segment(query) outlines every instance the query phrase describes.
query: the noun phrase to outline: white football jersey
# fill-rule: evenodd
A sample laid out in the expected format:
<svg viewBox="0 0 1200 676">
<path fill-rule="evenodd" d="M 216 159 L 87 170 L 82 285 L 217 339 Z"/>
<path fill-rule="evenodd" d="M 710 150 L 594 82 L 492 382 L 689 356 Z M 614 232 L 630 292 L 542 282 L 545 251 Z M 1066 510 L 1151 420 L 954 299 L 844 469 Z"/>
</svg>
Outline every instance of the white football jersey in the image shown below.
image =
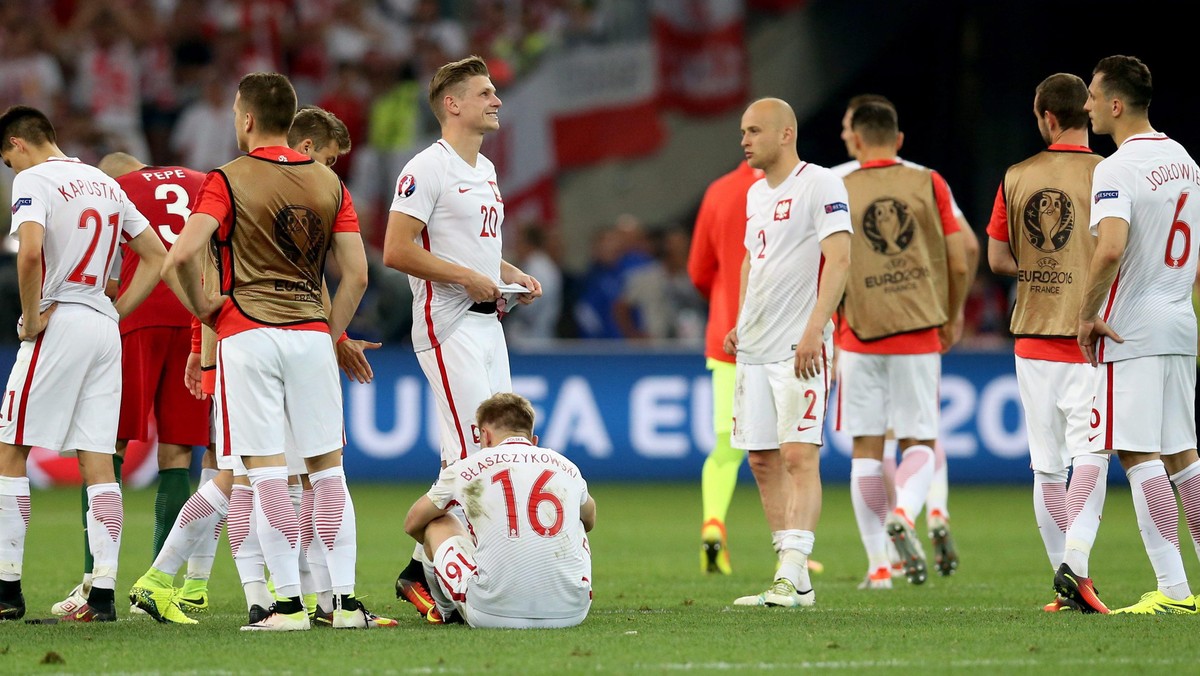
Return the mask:
<svg viewBox="0 0 1200 676">
<path fill-rule="evenodd" d="M 484 155 L 479 155 L 475 167 L 471 167 L 443 140 L 439 140 L 410 160 L 399 177 L 391 209 L 411 216 L 426 224 L 416 242 L 437 257 L 483 274 L 499 283 L 502 252 L 501 226 L 504 218 L 504 207 L 493 164 Z M 410 276 L 409 280 L 414 299 L 412 337 L 415 351 L 429 350 L 451 335 L 473 302 L 460 285 L 430 282 Z"/>
<path fill-rule="evenodd" d="M 1200 170 L 1186 149 L 1160 132 L 1130 136 L 1115 152 L 1096 166 L 1093 177 L 1090 229 L 1096 236 L 1100 220 L 1113 216 L 1129 223 L 1128 240 L 1118 272 L 1099 313 L 1124 340 L 1123 344 L 1101 339 L 1098 351 L 1099 361 L 1107 362 L 1152 355 L 1197 355 L 1197 324 L 1191 301 L 1192 286 L 1196 277 L 1200 233 L 1192 230 L 1200 227 Z"/>
<path fill-rule="evenodd" d="M 512 437 L 494 448 L 484 449 L 443 469 L 427 496 L 441 509 L 456 502 L 462 507 L 476 543 L 476 578 L 470 588 L 468 599 L 471 607 L 489 614 L 506 617 L 550 619 L 575 616 L 589 608 L 591 584 L 591 558 L 579 509 L 588 499 L 587 485 L 574 463 L 553 450 L 537 447 L 522 437 Z"/>
<path fill-rule="evenodd" d="M 119 241 L 130 241 L 149 226 L 147 220 L 136 208 L 115 180 L 95 168 L 76 159 L 55 157 L 16 174 L 13 182 L 11 235 L 16 237 L 20 226 L 26 222 L 36 222 L 44 227 L 43 255 L 44 267 L 41 310 L 55 302 L 84 304 L 117 321 L 118 317 L 112 302 L 103 292 L 111 275 Z"/>
<path fill-rule="evenodd" d="M 820 241 L 834 233 L 852 231 L 847 192 L 842 180 L 826 168 L 801 161 L 783 182 L 772 189 L 763 177 L 748 189 L 745 245 L 749 253 L 750 267 L 744 301 L 739 314 L 737 328 L 738 345 L 737 362 L 752 364 L 773 363 L 791 358 L 815 305 L 822 262 Z M 832 331 L 831 322 L 824 331 L 827 339 Z"/>
<path fill-rule="evenodd" d="M 829 168 L 840 177 L 844 178 L 854 171 L 861 169 L 861 162 L 855 160 L 851 160 Z M 951 208 L 955 218 L 964 218 L 964 214 L 954 198 L 951 190 L 950 193 Z M 928 167 L 905 159 L 897 157 L 897 161 L 907 167 L 926 170 Z M 949 192 L 949 185 L 947 189 Z"/>
</svg>

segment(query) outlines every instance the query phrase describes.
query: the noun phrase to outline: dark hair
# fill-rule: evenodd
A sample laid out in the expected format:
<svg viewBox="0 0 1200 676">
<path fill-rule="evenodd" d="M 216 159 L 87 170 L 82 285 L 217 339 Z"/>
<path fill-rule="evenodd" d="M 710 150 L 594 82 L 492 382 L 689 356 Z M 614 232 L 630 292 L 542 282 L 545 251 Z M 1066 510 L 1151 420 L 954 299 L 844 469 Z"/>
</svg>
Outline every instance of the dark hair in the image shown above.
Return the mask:
<svg viewBox="0 0 1200 676">
<path fill-rule="evenodd" d="M 1086 129 L 1089 121 L 1088 115 L 1084 107 L 1088 97 L 1088 91 L 1086 83 L 1076 75 L 1065 73 L 1057 73 L 1046 78 L 1037 86 L 1035 96 L 1035 109 L 1040 116 L 1046 112 L 1053 113 L 1062 127 L 1066 129 Z"/>
<path fill-rule="evenodd" d="M 17 105 L 8 108 L 0 117 L 0 151 L 9 151 L 12 147 L 9 138 L 16 137 L 35 145 L 43 145 L 57 142 L 55 130 L 48 117 L 39 110 L 29 106 Z"/>
<path fill-rule="evenodd" d="M 535 419 L 535 414 L 530 402 L 522 396 L 512 393 L 499 393 L 492 396 L 480 404 L 476 411 L 476 425 L 481 428 L 486 425 L 491 426 L 500 430 L 522 433 L 528 436 L 532 436 Z"/>
<path fill-rule="evenodd" d="M 877 103 L 866 103 L 857 107 L 854 111 L 851 118 L 851 128 L 857 133 L 861 134 L 864 140 L 868 145 L 875 146 L 885 145 L 894 142 L 898 134 L 898 123 L 896 111 L 891 105 Z"/>
<path fill-rule="evenodd" d="M 486 62 L 479 56 L 473 55 L 464 59 L 446 64 L 440 67 L 432 77 L 429 87 L 429 101 L 432 111 L 440 123 L 445 121 L 445 112 L 442 100 L 447 91 L 464 83 L 472 77 L 479 76 L 491 77 Z"/>
<path fill-rule="evenodd" d="M 1126 106 L 1138 111 L 1145 112 L 1150 104 L 1153 91 L 1151 72 L 1148 67 L 1137 57 L 1121 55 L 1115 55 L 1101 59 L 1093 70 L 1093 75 L 1102 74 L 1101 89 L 1108 98 L 1120 98 Z"/>
<path fill-rule="evenodd" d="M 286 76 L 278 73 L 255 72 L 245 75 L 239 82 L 238 91 L 244 111 L 253 114 L 260 133 L 275 134 L 286 134 L 290 128 L 297 109 L 297 98 L 294 88 Z"/>
<path fill-rule="evenodd" d="M 351 140 L 346 125 L 331 112 L 315 106 L 304 106 L 296 113 L 288 134 L 288 144 L 293 147 L 305 139 L 311 139 L 316 148 L 323 149 L 332 141 L 338 145 L 338 155 L 345 155 L 351 148 Z"/>
<path fill-rule="evenodd" d="M 850 99 L 847 105 L 847 109 L 852 111 L 865 104 L 870 103 L 874 103 L 883 104 L 890 107 L 895 108 L 894 104 L 886 97 L 879 94 L 865 93 L 854 96 Z"/>
</svg>

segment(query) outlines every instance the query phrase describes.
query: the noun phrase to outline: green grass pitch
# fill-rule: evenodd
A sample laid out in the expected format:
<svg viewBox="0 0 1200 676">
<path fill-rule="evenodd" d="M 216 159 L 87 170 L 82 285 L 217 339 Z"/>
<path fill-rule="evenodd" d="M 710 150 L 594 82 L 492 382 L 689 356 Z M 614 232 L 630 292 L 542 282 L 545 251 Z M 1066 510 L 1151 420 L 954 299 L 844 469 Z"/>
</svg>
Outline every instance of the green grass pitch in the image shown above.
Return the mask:
<svg viewBox="0 0 1200 676">
<path fill-rule="evenodd" d="M 398 617 L 402 625 L 392 630 L 251 635 L 237 631 L 245 616 L 243 600 L 223 536 L 211 584 L 213 611 L 197 626 L 164 626 L 119 607 L 120 621 L 113 625 L 47 626 L 0 623 L 0 673 L 250 673 L 254 672 L 395 673 L 723 672 L 827 670 L 851 672 L 903 669 L 911 673 L 969 669 L 977 673 L 1158 671 L 1195 668 L 1200 617 L 1109 617 L 1041 613 L 1040 606 L 1051 599 L 1051 571 L 1035 527 L 1028 487 L 951 487 L 953 524 L 962 559 L 960 571 L 950 579 L 932 575 L 922 588 L 901 583 L 891 592 L 857 591 L 866 566 L 846 487 L 827 488 L 814 556 L 827 570 L 814 578 L 818 606 L 810 609 L 732 608 L 733 598 L 763 590 L 775 565 L 754 486 L 740 485 L 729 518 L 734 576 L 704 576 L 698 572 L 699 484 L 600 484 L 591 486 L 600 510 L 593 537 L 595 602 L 583 626 L 559 631 L 485 631 L 424 625 L 410 606 L 394 599 L 393 580 L 412 545 L 400 528 L 404 511 L 425 487 L 414 485 L 353 485 L 359 532 L 359 593 L 374 612 Z M 81 546 L 78 490 L 35 491 L 25 565 L 25 591 L 30 617 L 43 617 L 78 579 Z M 1127 488 L 1113 486 L 1091 569 L 1104 599 L 1113 607 L 1132 603 L 1156 584 L 1138 535 Z M 128 493 L 118 600 L 150 562 L 153 490 Z M 1184 529 L 1184 559 L 1199 588 L 1200 566 Z"/>
</svg>

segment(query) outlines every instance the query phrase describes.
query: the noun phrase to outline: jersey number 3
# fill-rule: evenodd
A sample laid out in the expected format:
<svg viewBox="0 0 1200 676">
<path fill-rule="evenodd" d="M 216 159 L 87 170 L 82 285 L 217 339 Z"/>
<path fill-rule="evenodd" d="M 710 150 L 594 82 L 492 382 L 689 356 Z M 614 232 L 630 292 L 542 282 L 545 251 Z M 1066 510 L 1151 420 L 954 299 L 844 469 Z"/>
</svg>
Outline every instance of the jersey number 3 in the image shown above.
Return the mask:
<svg viewBox="0 0 1200 676">
<path fill-rule="evenodd" d="M 545 490 L 546 484 L 555 477 L 555 472 L 545 469 L 535 482 L 526 501 L 526 515 L 530 526 L 538 536 L 549 538 L 557 535 L 562 529 L 564 522 L 564 510 L 561 500 L 554 494 Z M 495 474 L 492 479 L 492 483 L 500 483 L 504 494 L 507 522 L 508 538 L 517 538 L 521 534 L 515 493 L 510 471 L 506 469 Z M 543 521 L 539 509 L 544 502 L 550 504 L 554 509 L 553 523 L 547 524 Z"/>
<path fill-rule="evenodd" d="M 91 286 L 101 285 L 105 283 L 115 249 L 120 221 L 120 216 L 117 212 L 112 214 L 106 219 L 112 231 L 107 241 L 107 249 L 104 253 L 105 264 L 100 274 L 87 274 L 87 270 L 98 253 L 97 249 L 102 236 L 103 222 L 99 212 L 89 207 L 81 213 L 78 228 L 84 230 L 94 228 L 90 242 L 82 258 L 66 279 L 70 282 Z"/>
</svg>

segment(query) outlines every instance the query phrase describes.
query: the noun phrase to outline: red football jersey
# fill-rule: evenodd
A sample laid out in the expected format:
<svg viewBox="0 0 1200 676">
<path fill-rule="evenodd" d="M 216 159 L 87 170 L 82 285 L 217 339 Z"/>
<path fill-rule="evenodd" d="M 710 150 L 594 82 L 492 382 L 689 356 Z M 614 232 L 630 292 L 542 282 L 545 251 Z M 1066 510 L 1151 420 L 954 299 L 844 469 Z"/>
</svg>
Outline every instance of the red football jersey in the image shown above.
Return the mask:
<svg viewBox="0 0 1200 676">
<path fill-rule="evenodd" d="M 182 167 L 160 167 L 148 166 L 121 176 L 116 179 L 132 202 L 151 224 L 151 228 L 160 238 L 167 249 L 175 242 L 190 215 L 205 174 Z M 165 283 L 160 282 L 142 304 L 120 323 L 121 334 L 147 327 L 190 327 L 192 317 Z M 137 267 L 140 259 L 127 245 L 123 245 L 118 296 L 124 292 Z"/>
</svg>

